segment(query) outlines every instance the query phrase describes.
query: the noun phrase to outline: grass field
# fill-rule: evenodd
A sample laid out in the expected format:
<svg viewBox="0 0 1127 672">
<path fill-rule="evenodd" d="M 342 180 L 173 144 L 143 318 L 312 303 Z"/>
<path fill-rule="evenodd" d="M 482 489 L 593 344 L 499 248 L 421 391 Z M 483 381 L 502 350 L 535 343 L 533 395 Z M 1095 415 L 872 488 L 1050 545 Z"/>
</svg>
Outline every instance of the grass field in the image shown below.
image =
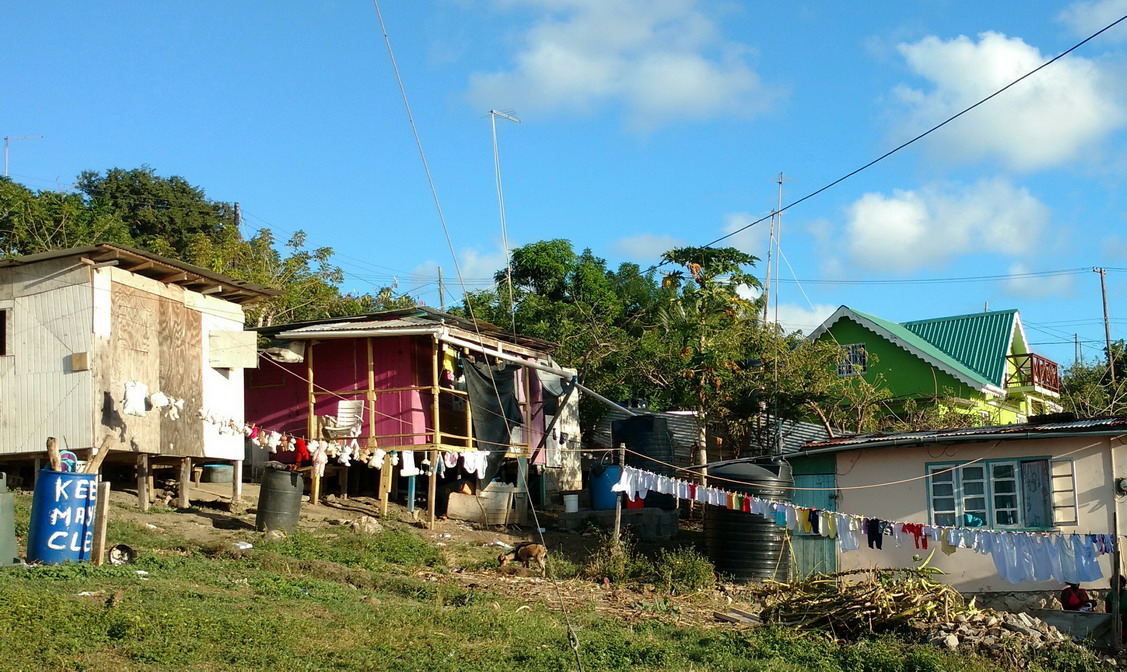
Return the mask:
<svg viewBox="0 0 1127 672">
<path fill-rule="evenodd" d="M 255 548 L 242 553 L 225 544 L 199 545 L 133 520 L 110 520 L 110 540 L 143 550 L 134 564 L 122 567 L 79 565 L 0 570 L 0 670 L 44 671 L 53 670 L 469 670 L 498 671 L 577 670 L 576 653 L 569 643 L 569 622 L 584 670 L 865 670 L 899 672 L 935 670 L 1100 670 L 1098 659 L 1079 647 L 1048 651 L 1016 664 L 952 653 L 906 639 L 889 636 L 841 644 L 818 635 L 799 635 L 782 628 L 744 630 L 729 626 L 687 622 L 676 615 L 700 583 L 700 565 L 688 554 L 669 550 L 650 559 L 628 558 L 616 579 L 628 585 L 631 571 L 649 586 L 638 598 L 639 619 L 608 618 L 592 605 L 572 602 L 565 615 L 553 601 L 533 601 L 454 580 L 452 565 L 486 567 L 494 549 L 441 547 L 414 528 L 389 522 L 382 534 L 366 536 L 341 527 L 296 534 L 272 543 L 248 531 Z M 565 563 L 556 568 L 578 577 L 560 581 L 560 588 L 590 582 L 588 567 Z M 17 531 L 26 532 L 29 496 L 17 495 Z M 590 559 L 604 575 L 618 560 L 596 552 Z"/>
</svg>

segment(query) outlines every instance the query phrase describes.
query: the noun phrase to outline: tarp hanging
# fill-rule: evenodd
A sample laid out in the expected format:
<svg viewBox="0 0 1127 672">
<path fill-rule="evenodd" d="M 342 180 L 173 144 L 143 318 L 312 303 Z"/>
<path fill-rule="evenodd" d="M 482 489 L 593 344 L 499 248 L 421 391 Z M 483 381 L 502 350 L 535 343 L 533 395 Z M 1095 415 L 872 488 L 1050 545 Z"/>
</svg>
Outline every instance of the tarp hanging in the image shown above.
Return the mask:
<svg viewBox="0 0 1127 672">
<path fill-rule="evenodd" d="M 509 448 L 511 429 L 522 425 L 523 417 L 515 394 L 516 374 L 521 366 L 510 364 L 499 369 L 487 363 L 463 359 L 475 438 L 478 450 L 489 451 L 485 475 L 479 480 L 483 485 L 489 483 L 499 472 L 504 454 Z"/>
</svg>

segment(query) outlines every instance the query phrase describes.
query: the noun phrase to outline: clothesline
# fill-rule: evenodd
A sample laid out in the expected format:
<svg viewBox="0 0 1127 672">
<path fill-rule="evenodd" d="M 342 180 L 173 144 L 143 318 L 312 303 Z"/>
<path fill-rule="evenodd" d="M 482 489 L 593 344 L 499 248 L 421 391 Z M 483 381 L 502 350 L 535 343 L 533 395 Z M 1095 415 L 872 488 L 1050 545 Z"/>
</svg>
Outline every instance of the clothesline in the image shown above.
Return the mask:
<svg viewBox="0 0 1127 672">
<path fill-rule="evenodd" d="M 860 550 L 863 536 L 869 549 L 883 550 L 885 536 L 892 536 L 897 549 L 909 543 L 919 550 L 927 550 L 929 541 L 938 543 L 944 554 L 953 554 L 959 549 L 968 549 L 978 553 L 991 555 L 999 575 L 1010 583 L 1037 582 L 1053 579 L 1065 583 L 1091 582 L 1104 578 L 1095 556 L 1113 553 L 1115 539 L 1113 534 L 1090 534 L 1001 530 L 972 525 L 957 527 L 885 520 L 880 518 L 800 506 L 788 501 L 768 498 L 695 483 L 626 465 L 612 491 L 624 493 L 628 500 L 643 499 L 651 491 L 705 504 L 760 516 L 795 533 L 836 540 L 839 552 Z"/>
</svg>

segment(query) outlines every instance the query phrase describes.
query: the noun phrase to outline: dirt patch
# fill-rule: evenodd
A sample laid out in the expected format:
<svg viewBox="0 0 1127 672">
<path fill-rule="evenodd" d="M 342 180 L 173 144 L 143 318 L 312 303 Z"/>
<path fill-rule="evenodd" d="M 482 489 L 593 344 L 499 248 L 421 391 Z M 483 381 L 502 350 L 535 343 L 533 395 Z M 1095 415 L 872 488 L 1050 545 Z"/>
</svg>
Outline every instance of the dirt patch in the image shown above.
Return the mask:
<svg viewBox="0 0 1127 672">
<path fill-rule="evenodd" d="M 349 523 L 368 515 L 412 531 L 444 551 L 451 569 L 447 572 L 417 571 L 419 577 L 472 590 L 493 592 L 532 605 L 541 604 L 550 609 L 579 613 L 591 610 L 623 620 L 656 619 L 701 625 L 714 625 L 713 613 L 741 600 L 741 588 L 722 585 L 718 590 L 690 596 L 665 596 L 649 585 L 636 590 L 624 586 L 579 579 L 559 580 L 542 577 L 538 568 L 526 569 L 520 566 L 492 567 L 493 559 L 507 547 L 523 541 L 544 542 L 552 556 L 579 564 L 602 543 L 596 533 L 581 534 L 551 529 L 555 518 L 541 511 L 539 521 L 545 527 L 487 526 L 449 519 L 437 520 L 433 529 L 427 529 L 425 509 L 409 512 L 401 505 L 390 503 L 387 516 L 381 516 L 378 498 L 358 496 L 345 499 L 330 497 L 318 505 L 302 504 L 298 529 L 310 531 Z M 176 509 L 159 506 L 140 512 L 134 490 L 111 490 L 111 516 L 155 528 L 207 548 L 222 548 L 236 541 L 254 541 L 259 537 L 254 528 L 259 488 L 257 484 L 244 484 L 242 503 L 231 504 L 231 485 L 205 483 L 192 489 L 189 509 Z M 324 567 L 309 566 L 310 574 L 328 570 Z"/>
</svg>

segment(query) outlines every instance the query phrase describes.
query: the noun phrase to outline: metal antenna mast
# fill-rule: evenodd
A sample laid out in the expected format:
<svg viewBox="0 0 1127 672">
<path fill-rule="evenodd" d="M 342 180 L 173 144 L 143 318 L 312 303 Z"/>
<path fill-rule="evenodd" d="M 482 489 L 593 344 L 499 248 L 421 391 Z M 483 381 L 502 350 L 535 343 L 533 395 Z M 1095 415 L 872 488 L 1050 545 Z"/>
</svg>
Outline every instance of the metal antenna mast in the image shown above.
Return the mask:
<svg viewBox="0 0 1127 672">
<path fill-rule="evenodd" d="M 502 232 L 502 240 L 506 263 L 506 278 L 508 287 L 513 334 L 516 334 L 515 317 L 515 305 L 513 296 L 511 263 L 507 233 L 507 225 L 504 204 L 500 165 L 499 150 L 497 138 L 496 119 L 499 116 L 517 124 L 521 123 L 519 119 L 506 113 L 491 109 L 489 112 L 491 119 L 496 184 L 499 204 L 500 219 Z"/>
<path fill-rule="evenodd" d="M 31 140 L 42 139 L 43 136 L 35 136 L 4 136 L 4 176 L 8 178 L 9 172 L 9 143 L 13 140 Z"/>
</svg>

